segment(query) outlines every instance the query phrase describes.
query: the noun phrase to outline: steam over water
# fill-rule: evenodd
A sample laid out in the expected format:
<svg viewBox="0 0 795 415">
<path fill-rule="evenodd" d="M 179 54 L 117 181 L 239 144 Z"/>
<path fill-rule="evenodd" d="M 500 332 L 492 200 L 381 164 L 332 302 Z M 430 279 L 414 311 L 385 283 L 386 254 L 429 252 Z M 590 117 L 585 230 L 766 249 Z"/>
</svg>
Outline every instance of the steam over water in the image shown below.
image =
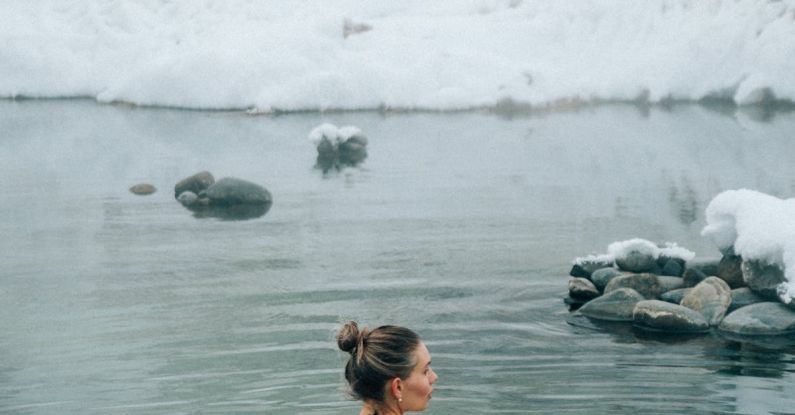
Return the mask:
<svg viewBox="0 0 795 415">
<path fill-rule="evenodd" d="M 693 106 L 645 109 L 632 106 L 598 106 L 570 112 L 537 114 L 447 113 L 380 114 L 376 112 L 250 116 L 241 113 L 129 108 L 68 101 L 0 101 L 0 334 L 0 414 L 191 414 L 195 413 L 352 414 L 359 409 L 344 396 L 343 355 L 337 351 L 332 334 L 346 318 L 369 324 L 396 323 L 414 328 L 426 339 L 439 379 L 429 414 L 540 413 L 572 414 L 595 413 L 782 413 L 795 406 L 795 348 L 786 344 L 733 342 L 714 335 L 692 338 L 659 338 L 620 325 L 597 330 L 567 324 L 563 297 L 572 258 L 605 250 L 610 242 L 636 237 L 677 243 L 707 258 L 719 253 L 699 235 L 707 202 L 722 190 L 747 187 L 784 198 L 795 195 L 795 113 Z M 206 168 L 217 177 L 233 176 L 262 184 L 275 196 L 267 215 L 247 222 L 196 218 L 173 199 L 175 182 Z M 313 168 L 315 152 L 305 135 L 322 122 L 358 126 L 369 138 L 369 157 L 361 168 L 325 176 Z M 153 183 L 160 191 L 148 197 L 133 196 L 126 189 L 139 182 Z"/>
</svg>

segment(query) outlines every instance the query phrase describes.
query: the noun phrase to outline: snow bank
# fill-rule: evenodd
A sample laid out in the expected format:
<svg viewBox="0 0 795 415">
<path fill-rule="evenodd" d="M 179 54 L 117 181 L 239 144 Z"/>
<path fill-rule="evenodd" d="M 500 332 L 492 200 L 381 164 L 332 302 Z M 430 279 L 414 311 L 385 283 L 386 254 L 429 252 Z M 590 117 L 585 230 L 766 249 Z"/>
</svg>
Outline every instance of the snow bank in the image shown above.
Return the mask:
<svg viewBox="0 0 795 415">
<path fill-rule="evenodd" d="M 103 102 L 123 101 L 137 104 L 198 108 L 251 109 L 255 111 L 389 108 L 446 110 L 494 106 L 508 101 L 542 105 L 595 100 L 695 100 L 720 97 L 744 105 L 772 98 L 795 101 L 795 2 L 766 0 L 594 0 L 582 3 L 551 0 L 458 0 L 378 2 L 359 0 L 310 0 L 285 4 L 280 1 L 217 0 L 177 2 L 165 0 L 4 0 L 0 6 L 0 97 L 91 97 Z"/>
<path fill-rule="evenodd" d="M 711 239 L 721 251 L 726 252 L 730 250 L 748 260 L 756 260 L 781 267 L 788 282 L 781 290 L 782 300 L 788 303 L 795 297 L 795 199 L 784 200 L 756 191 L 742 189 L 727 191 L 719 194 L 711 201 L 706 210 L 706 218 L 707 224 L 702 231 L 702 235 Z"/>
</svg>

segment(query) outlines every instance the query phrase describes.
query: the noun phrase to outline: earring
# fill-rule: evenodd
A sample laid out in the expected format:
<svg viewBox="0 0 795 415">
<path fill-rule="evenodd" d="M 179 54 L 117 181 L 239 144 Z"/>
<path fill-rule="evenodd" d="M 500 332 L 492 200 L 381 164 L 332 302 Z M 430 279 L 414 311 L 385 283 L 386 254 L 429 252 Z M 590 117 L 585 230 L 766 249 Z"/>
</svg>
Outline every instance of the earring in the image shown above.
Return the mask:
<svg viewBox="0 0 795 415">
<path fill-rule="evenodd" d="M 402 398 L 399 398 L 398 401 L 400 403 L 402 403 Z"/>
</svg>

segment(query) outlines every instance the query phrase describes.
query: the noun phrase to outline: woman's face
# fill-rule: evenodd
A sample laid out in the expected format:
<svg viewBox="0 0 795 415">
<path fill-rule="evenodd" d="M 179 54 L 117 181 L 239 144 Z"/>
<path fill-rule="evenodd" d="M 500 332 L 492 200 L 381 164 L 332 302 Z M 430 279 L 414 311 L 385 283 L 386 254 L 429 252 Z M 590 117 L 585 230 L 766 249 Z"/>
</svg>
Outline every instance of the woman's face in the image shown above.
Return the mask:
<svg viewBox="0 0 795 415">
<path fill-rule="evenodd" d="M 408 377 L 403 380 L 402 385 L 403 385 L 401 397 L 402 401 L 400 405 L 404 411 L 421 411 L 425 410 L 431 397 L 433 390 L 433 384 L 437 381 L 438 377 L 430 366 L 431 362 L 431 357 L 427 348 L 423 342 L 420 342 L 414 353 L 414 357 L 417 363 Z"/>
</svg>

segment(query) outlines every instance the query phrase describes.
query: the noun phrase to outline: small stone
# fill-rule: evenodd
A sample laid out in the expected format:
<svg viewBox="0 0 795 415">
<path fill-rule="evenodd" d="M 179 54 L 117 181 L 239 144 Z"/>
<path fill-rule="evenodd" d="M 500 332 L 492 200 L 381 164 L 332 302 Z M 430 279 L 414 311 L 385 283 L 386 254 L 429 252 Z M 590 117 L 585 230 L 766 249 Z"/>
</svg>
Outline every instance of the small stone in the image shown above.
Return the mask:
<svg viewBox="0 0 795 415">
<path fill-rule="evenodd" d="M 729 307 L 732 301 L 730 286 L 723 279 L 716 277 L 709 277 L 694 287 L 682 300 L 680 304 L 702 314 L 707 322 L 711 326 L 716 326 L 721 322 Z"/>
<path fill-rule="evenodd" d="M 700 271 L 707 276 L 713 276 L 717 275 L 720 258 L 707 258 L 703 259 L 695 259 L 691 260 L 686 263 L 686 268 L 691 268 L 696 269 Z"/>
<path fill-rule="evenodd" d="M 205 170 L 182 180 L 175 185 L 175 198 L 178 198 L 180 194 L 186 191 L 190 191 L 198 195 L 203 191 L 210 187 L 215 181 L 213 175 Z"/>
<path fill-rule="evenodd" d="M 600 297 L 594 299 L 582 306 L 579 311 L 582 315 L 599 320 L 618 321 L 631 321 L 634 308 L 636 303 L 644 299 L 642 295 L 633 289 L 629 288 L 619 288 Z"/>
<path fill-rule="evenodd" d="M 739 308 L 749 305 L 768 301 L 768 300 L 754 293 L 750 288 L 746 287 L 734 289 L 731 292 L 732 301 L 727 313 L 730 313 Z"/>
<path fill-rule="evenodd" d="M 589 300 L 598 297 L 600 293 L 593 283 L 587 279 L 583 278 L 575 278 L 568 281 L 569 296 L 575 299 Z"/>
<path fill-rule="evenodd" d="M 645 300 L 637 303 L 633 311 L 633 321 L 636 326 L 648 329 L 674 333 L 697 333 L 707 331 L 709 326 L 704 318 L 701 314 L 686 307 L 658 300 Z"/>
<path fill-rule="evenodd" d="M 665 292 L 659 296 L 661 300 L 674 304 L 680 304 L 685 295 L 690 292 L 694 288 L 680 288 L 669 291 Z"/>
<path fill-rule="evenodd" d="M 144 183 L 140 183 L 142 184 L 137 184 L 129 188 L 130 192 L 137 195 L 148 195 L 152 194 L 156 192 L 156 187 L 150 184 Z"/>
<path fill-rule="evenodd" d="M 673 276 L 657 276 L 657 279 L 660 284 L 661 292 L 667 292 L 672 290 L 679 289 L 684 287 L 684 282 L 682 278 Z"/>
<path fill-rule="evenodd" d="M 198 196 L 194 192 L 190 191 L 184 191 L 179 195 L 177 199 L 183 206 L 188 207 L 196 205 L 198 200 Z"/>
<path fill-rule="evenodd" d="M 672 276 L 681 277 L 684 271 L 685 267 L 685 261 L 679 258 L 672 258 L 667 260 L 663 266 L 662 265 L 661 275 L 668 276 Z"/>
<path fill-rule="evenodd" d="M 742 258 L 739 256 L 734 255 L 730 256 L 725 256 L 719 261 L 718 268 L 716 275 L 719 278 L 725 281 L 732 288 L 738 288 L 745 286 L 742 269 L 741 270 Z"/>
<path fill-rule="evenodd" d="M 694 287 L 709 276 L 705 274 L 698 268 L 692 268 L 688 267 L 682 275 L 684 287 Z"/>
<path fill-rule="evenodd" d="M 612 279 L 623 274 L 622 272 L 617 269 L 612 267 L 602 268 L 595 271 L 591 274 L 591 280 L 598 290 L 603 291 L 611 279 Z"/>
<path fill-rule="evenodd" d="M 720 330 L 742 335 L 776 335 L 789 334 L 795 332 L 795 312 L 779 302 L 763 302 L 746 306 L 738 309 L 725 317 L 719 326 Z"/>
<path fill-rule="evenodd" d="M 604 293 L 607 293 L 619 288 L 632 288 L 642 295 L 647 299 L 657 298 L 663 291 L 656 275 L 645 273 L 641 274 L 625 274 L 612 279 L 605 288 Z"/>
</svg>

